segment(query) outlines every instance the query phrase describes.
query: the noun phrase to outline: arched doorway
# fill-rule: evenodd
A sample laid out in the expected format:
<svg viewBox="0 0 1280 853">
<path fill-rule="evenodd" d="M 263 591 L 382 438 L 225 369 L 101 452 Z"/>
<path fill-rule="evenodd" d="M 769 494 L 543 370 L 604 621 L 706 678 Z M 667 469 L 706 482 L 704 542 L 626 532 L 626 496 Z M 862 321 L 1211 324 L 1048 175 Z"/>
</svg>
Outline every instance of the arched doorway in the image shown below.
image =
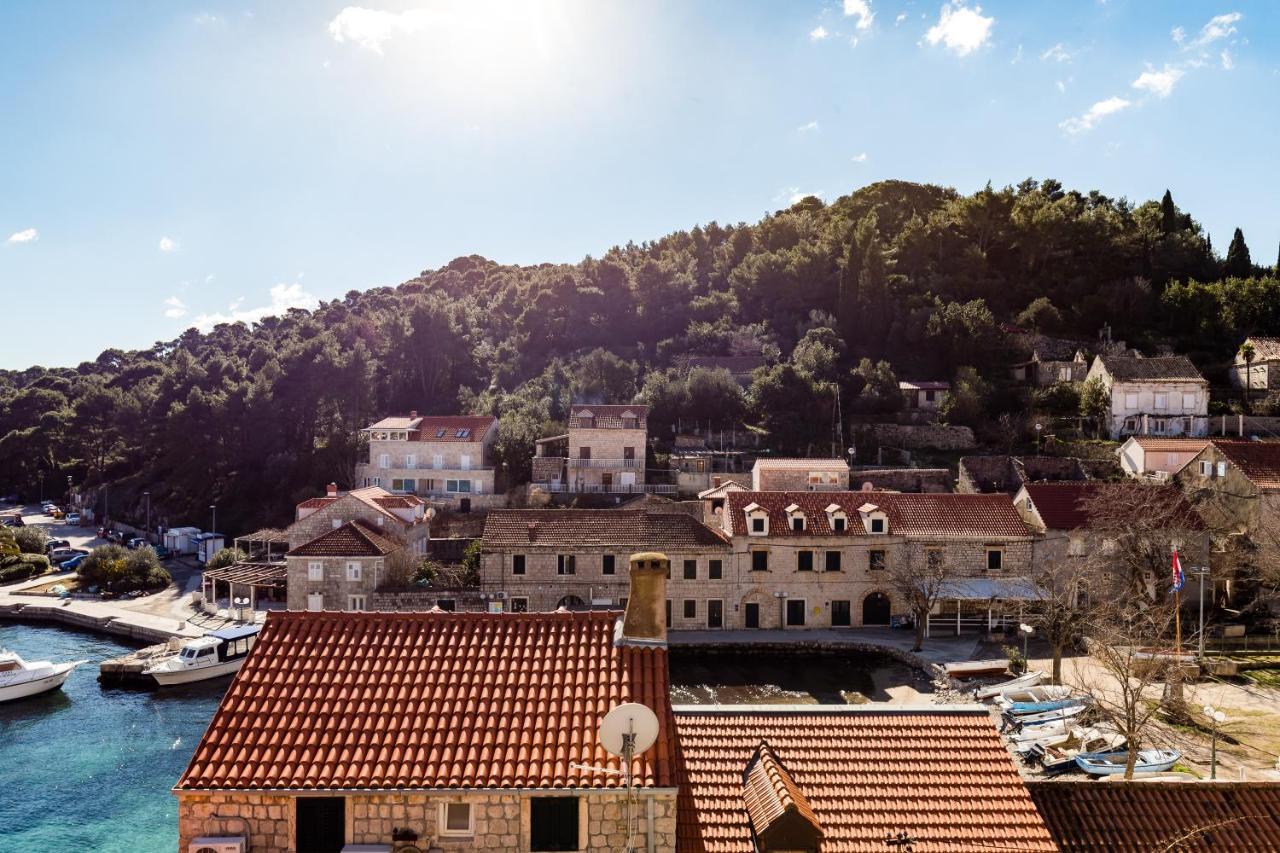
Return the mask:
<svg viewBox="0 0 1280 853">
<path fill-rule="evenodd" d="M 557 605 L 557 609 L 563 608 L 570 610 L 576 610 L 585 609 L 586 604 L 580 597 L 573 595 L 566 595 L 560 599 Z"/>
<path fill-rule="evenodd" d="M 863 626 L 880 625 L 888 625 L 890 621 L 891 605 L 889 598 L 882 592 L 873 592 L 863 600 L 862 613 L 862 622 Z"/>
</svg>

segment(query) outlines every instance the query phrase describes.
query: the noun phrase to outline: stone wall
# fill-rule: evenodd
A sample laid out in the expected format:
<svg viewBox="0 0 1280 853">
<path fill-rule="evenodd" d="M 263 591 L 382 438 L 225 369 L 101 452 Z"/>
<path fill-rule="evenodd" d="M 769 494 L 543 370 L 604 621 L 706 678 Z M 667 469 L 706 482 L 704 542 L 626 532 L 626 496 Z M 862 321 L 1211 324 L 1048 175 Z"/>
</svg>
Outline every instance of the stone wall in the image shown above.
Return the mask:
<svg viewBox="0 0 1280 853">
<path fill-rule="evenodd" d="M 904 492 L 917 492 L 940 493 L 952 491 L 953 478 L 949 469 L 899 468 L 874 468 L 864 469 L 854 468 L 849 475 L 850 487 L 856 490 L 869 482 L 877 490 Z"/>
<path fill-rule="evenodd" d="M 976 442 L 972 431 L 969 427 L 932 424 L 881 424 L 869 424 L 859 430 L 865 438 L 876 444 L 899 448 L 914 449 L 965 450 L 975 448 Z"/>
<path fill-rule="evenodd" d="M 323 601 L 323 609 L 339 611 L 349 609 L 349 595 L 365 595 L 368 608 L 368 596 L 372 595 L 378 585 L 386 580 L 386 562 L 383 558 L 339 557 L 297 557 L 291 556 L 286 558 L 287 570 L 287 607 L 292 610 L 306 610 L 309 594 L 321 594 Z M 318 562 L 323 566 L 323 581 L 313 581 L 309 579 L 309 565 Z M 360 564 L 360 579 L 355 581 L 348 580 L 347 563 Z"/>
<path fill-rule="evenodd" d="M 369 599 L 369 610 L 380 611 L 419 612 L 427 611 L 443 602 L 451 602 L 454 610 L 460 612 L 487 612 L 492 595 L 484 593 L 476 589 L 417 589 L 413 590 L 384 590 L 373 593 Z"/>
<path fill-rule="evenodd" d="M 491 850 L 519 853 L 530 849 L 530 799 L 540 795 L 565 796 L 575 792 L 560 790 L 525 792 L 457 792 L 354 793 L 346 795 L 346 844 L 390 844 L 394 830 L 410 830 L 418 835 L 417 845 L 424 849 L 433 844 L 447 851 Z M 247 835 L 253 853 L 293 853 L 296 834 L 294 795 L 253 792 L 182 792 L 178 795 L 179 849 L 185 851 L 193 838 L 214 835 Z M 622 792 L 581 791 L 579 853 L 612 853 L 626 846 L 627 796 Z M 675 853 L 676 797 L 674 790 L 650 792 L 638 791 L 633 807 L 638 810 L 636 850 L 648 850 L 649 802 L 653 807 L 654 849 L 660 853 Z M 447 802 L 471 803 L 475 833 L 467 836 L 439 836 L 440 805 Z"/>
</svg>

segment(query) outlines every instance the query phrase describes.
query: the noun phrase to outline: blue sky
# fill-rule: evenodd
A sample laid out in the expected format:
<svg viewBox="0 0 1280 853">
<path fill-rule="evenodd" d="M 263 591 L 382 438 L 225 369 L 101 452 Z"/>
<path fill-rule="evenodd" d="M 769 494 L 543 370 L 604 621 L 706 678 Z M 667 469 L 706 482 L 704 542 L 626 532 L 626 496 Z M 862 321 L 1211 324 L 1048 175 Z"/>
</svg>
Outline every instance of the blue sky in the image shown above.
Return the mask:
<svg viewBox="0 0 1280 853">
<path fill-rule="evenodd" d="M 1137 200 L 1159 197 L 1165 189 L 1207 226 L 1220 252 L 1240 225 L 1258 262 L 1273 263 L 1279 238 L 1280 5 L 1267 2 L 991 2 L 978 4 L 879 0 L 756 3 L 671 0 L 497 3 L 469 2 L 44 2 L 9 0 L 0 6 L 0 282 L 5 308 L 0 367 L 77 364 L 107 347 L 140 348 L 223 318 L 245 318 L 402 280 L 463 254 L 478 253 L 506 263 L 569 261 L 706 221 L 753 221 L 806 192 L 830 199 L 885 177 L 936 182 L 966 191 L 1034 176 Z"/>
</svg>

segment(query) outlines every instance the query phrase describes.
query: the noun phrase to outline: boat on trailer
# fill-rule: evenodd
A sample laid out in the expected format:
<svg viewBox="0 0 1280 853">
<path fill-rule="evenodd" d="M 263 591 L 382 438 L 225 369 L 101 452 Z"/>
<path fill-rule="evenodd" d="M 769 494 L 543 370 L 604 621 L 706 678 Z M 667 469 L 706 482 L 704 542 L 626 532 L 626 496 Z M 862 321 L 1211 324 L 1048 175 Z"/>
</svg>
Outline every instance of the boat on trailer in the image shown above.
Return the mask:
<svg viewBox="0 0 1280 853">
<path fill-rule="evenodd" d="M 987 700 L 999 697 L 1007 693 L 1037 686 L 1043 681 L 1046 675 L 1043 671 L 1034 670 L 1005 681 L 984 687 L 975 689 L 974 694 L 975 699 L 982 700 Z"/>
<path fill-rule="evenodd" d="M 64 663 L 54 663 L 50 661 L 26 661 L 17 653 L 0 649 L 0 702 L 6 702 L 37 695 L 60 688 L 76 667 L 87 662 L 83 660 Z"/>
<path fill-rule="evenodd" d="M 1099 776 L 1124 775 L 1128 757 L 1126 749 L 1117 751 L 1085 753 L 1074 757 L 1078 767 L 1091 775 Z M 1182 756 L 1181 752 L 1175 749 L 1148 749 L 1137 752 L 1134 768 L 1134 773 L 1163 773 L 1170 770 Z"/>
<path fill-rule="evenodd" d="M 215 631 L 185 643 L 177 654 L 166 658 L 143 670 L 143 674 L 152 676 L 159 685 L 166 686 L 196 682 L 234 674 L 243 664 L 253 647 L 260 625 L 249 625 Z"/>
</svg>

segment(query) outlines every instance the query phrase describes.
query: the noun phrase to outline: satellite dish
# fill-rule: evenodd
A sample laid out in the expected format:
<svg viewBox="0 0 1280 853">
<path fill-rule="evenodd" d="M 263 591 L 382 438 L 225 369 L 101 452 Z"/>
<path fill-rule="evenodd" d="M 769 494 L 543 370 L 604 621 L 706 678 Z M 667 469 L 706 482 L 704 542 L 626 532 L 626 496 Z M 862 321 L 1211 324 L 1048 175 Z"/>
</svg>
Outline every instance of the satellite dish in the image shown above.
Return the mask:
<svg viewBox="0 0 1280 853">
<path fill-rule="evenodd" d="M 630 758 L 648 751 L 655 743 L 659 729 L 659 722 L 655 713 L 648 707 L 639 703 L 624 703 L 610 710 L 600 723 L 599 730 L 600 741 L 605 750 L 614 755 Z"/>
</svg>

